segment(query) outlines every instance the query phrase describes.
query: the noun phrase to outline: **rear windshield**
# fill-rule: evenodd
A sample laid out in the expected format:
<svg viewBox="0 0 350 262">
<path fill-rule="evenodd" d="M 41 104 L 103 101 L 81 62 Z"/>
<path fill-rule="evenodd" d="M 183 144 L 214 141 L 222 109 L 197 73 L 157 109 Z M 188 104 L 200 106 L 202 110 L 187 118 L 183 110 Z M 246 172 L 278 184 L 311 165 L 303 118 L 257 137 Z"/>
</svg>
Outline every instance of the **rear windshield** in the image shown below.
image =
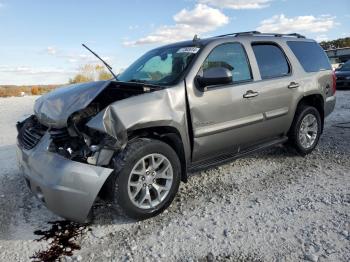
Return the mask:
<svg viewBox="0 0 350 262">
<path fill-rule="evenodd" d="M 290 41 L 286 42 L 295 55 L 306 72 L 317 72 L 321 70 L 331 70 L 331 66 L 328 58 L 323 49 L 315 42 Z"/>
</svg>

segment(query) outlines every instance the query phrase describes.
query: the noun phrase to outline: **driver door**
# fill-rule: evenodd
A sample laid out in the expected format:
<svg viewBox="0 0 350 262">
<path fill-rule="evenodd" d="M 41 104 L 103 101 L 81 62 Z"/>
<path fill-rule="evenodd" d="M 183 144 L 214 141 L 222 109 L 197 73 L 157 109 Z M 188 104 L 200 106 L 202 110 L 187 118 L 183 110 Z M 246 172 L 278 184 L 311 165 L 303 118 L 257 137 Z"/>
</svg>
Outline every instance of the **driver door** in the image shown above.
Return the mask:
<svg viewBox="0 0 350 262">
<path fill-rule="evenodd" d="M 199 160 L 208 159 L 226 153 L 239 152 L 240 148 L 262 137 L 264 133 L 259 134 L 264 120 L 263 112 L 257 107 L 253 105 L 257 94 L 251 91 L 256 89 L 256 83 L 254 83 L 249 61 L 243 45 L 237 42 L 222 44 L 214 48 L 207 57 L 201 67 L 200 71 L 215 67 L 224 67 L 232 71 L 233 78 L 233 82 L 229 84 L 207 86 L 204 91 L 199 89 L 195 77 L 188 87 L 188 97 L 194 138 L 192 158 L 193 163 Z"/>
</svg>

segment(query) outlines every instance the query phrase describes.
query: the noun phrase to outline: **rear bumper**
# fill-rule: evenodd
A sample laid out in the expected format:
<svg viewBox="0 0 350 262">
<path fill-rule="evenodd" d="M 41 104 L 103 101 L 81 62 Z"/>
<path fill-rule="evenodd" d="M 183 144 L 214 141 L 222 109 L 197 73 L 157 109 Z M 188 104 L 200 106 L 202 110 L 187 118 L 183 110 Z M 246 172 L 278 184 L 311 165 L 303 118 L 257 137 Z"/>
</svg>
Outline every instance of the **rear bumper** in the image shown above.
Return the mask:
<svg viewBox="0 0 350 262">
<path fill-rule="evenodd" d="M 336 96 L 334 95 L 326 98 L 325 107 L 325 117 L 326 117 L 334 110 L 336 102 Z"/>
<path fill-rule="evenodd" d="M 60 216 L 73 221 L 81 222 L 85 222 L 92 206 L 103 184 L 113 170 L 111 169 L 86 164 L 68 160 L 57 154 L 47 151 L 50 141 L 50 136 L 46 133 L 36 147 L 31 150 L 25 150 L 19 146 L 17 148 L 17 156 L 20 169 L 24 175 L 28 185 L 33 193 L 52 211 Z"/>
</svg>

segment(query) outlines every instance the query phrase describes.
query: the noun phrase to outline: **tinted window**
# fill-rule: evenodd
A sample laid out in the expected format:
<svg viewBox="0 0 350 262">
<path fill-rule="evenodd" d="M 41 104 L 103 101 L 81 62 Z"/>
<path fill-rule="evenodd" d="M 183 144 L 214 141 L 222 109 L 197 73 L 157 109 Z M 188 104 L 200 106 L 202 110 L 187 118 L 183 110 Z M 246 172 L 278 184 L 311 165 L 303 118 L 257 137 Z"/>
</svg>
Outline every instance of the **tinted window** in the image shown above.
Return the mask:
<svg viewBox="0 0 350 262">
<path fill-rule="evenodd" d="M 150 51 L 140 58 L 118 76 L 118 81 L 129 82 L 140 82 L 163 85 L 171 85 L 177 82 L 178 80 L 183 74 L 200 49 L 200 48 L 192 46 L 185 46 L 183 47 L 168 47 L 155 49 Z"/>
<path fill-rule="evenodd" d="M 315 42 L 288 41 L 287 43 L 303 67 L 306 72 L 316 72 L 322 70 L 330 70 L 331 66 L 327 56 L 321 47 Z"/>
<path fill-rule="evenodd" d="M 203 64 L 202 67 L 203 70 L 214 67 L 224 67 L 232 71 L 233 78 L 233 82 L 247 81 L 252 79 L 248 60 L 244 49 L 242 45 L 238 43 L 231 43 L 227 44 L 224 44 L 217 47 L 212 51 Z"/>
<path fill-rule="evenodd" d="M 262 79 L 272 78 L 275 77 L 279 77 L 287 75 L 290 73 L 290 68 L 285 56 L 281 49 L 277 46 L 273 44 L 253 44 L 252 46 L 259 68 Z"/>
</svg>

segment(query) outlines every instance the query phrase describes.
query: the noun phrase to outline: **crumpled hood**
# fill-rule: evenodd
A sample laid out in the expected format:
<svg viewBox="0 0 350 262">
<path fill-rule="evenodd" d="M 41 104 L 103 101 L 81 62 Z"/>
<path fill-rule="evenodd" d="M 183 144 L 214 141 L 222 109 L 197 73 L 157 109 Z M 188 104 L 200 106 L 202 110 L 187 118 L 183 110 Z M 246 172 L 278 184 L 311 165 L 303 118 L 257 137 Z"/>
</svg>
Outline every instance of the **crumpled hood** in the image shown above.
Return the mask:
<svg viewBox="0 0 350 262">
<path fill-rule="evenodd" d="M 64 87 L 59 88 L 47 94 L 42 96 L 36 100 L 34 107 L 34 111 L 40 123 L 49 127 L 58 128 L 62 128 L 67 125 L 67 121 L 71 114 L 85 108 L 109 85 L 110 81 L 98 81 L 96 82 L 92 82 L 80 84 L 71 85 Z"/>
</svg>

